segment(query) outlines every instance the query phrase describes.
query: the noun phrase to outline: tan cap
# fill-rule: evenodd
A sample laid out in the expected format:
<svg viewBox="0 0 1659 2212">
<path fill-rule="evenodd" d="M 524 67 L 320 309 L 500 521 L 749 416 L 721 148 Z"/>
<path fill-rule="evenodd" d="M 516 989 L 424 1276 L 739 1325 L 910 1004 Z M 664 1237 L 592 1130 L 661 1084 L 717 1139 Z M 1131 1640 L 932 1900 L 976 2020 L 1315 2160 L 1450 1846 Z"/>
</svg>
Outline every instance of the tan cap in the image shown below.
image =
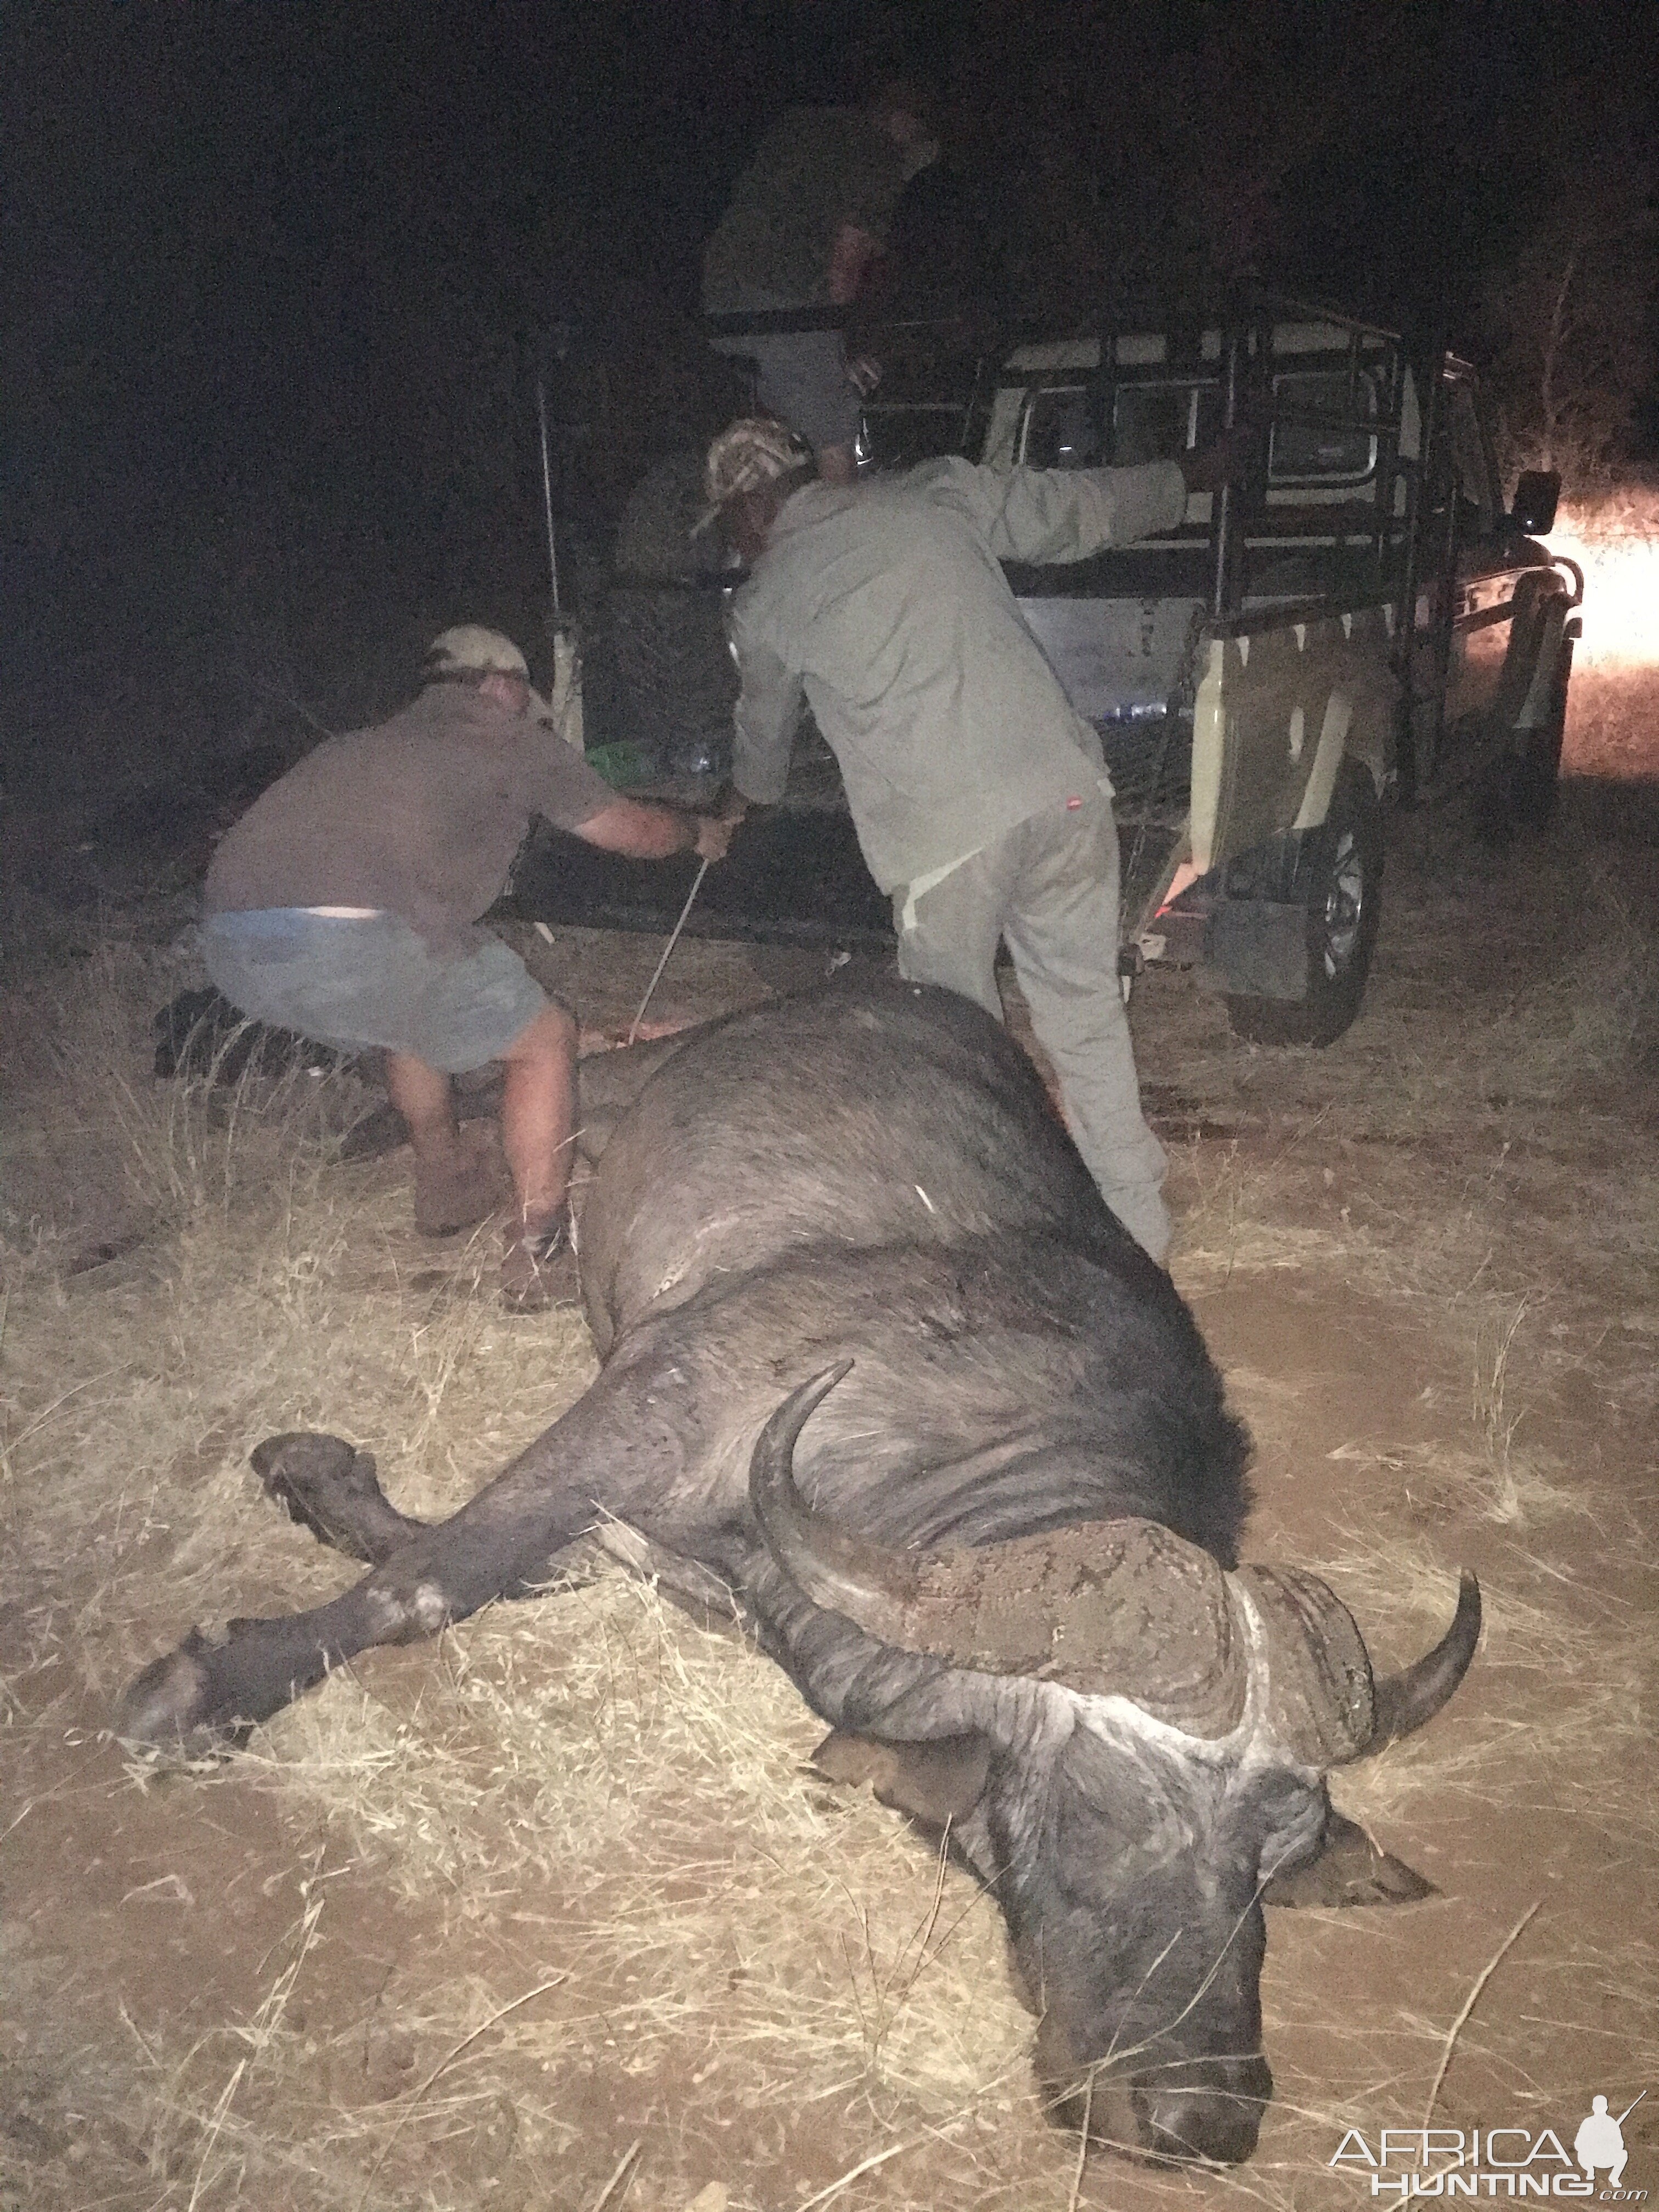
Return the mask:
<svg viewBox="0 0 1659 2212">
<path fill-rule="evenodd" d="M 783 423 L 769 418 L 750 417 L 736 420 L 712 441 L 705 467 L 705 490 L 714 513 L 743 493 L 757 490 L 813 462 L 812 448 Z"/>
<path fill-rule="evenodd" d="M 504 674 L 528 680 L 529 670 L 525 657 L 511 640 L 500 633 L 478 625 L 463 624 L 447 629 L 434 640 L 426 657 L 426 672 L 433 678 L 465 672 Z"/>
</svg>

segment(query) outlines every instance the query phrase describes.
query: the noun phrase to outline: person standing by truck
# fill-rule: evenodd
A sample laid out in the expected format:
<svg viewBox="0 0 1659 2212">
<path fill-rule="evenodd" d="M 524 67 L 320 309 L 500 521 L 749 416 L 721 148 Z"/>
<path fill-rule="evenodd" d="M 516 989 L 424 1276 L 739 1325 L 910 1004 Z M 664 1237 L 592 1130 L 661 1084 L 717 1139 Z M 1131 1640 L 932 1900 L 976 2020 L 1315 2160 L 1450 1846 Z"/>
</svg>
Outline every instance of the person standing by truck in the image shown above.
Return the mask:
<svg viewBox="0 0 1659 2212">
<path fill-rule="evenodd" d="M 896 81 L 884 85 L 863 107 L 792 108 L 767 132 L 704 252 L 703 307 L 711 316 L 851 307 L 884 247 L 896 202 L 908 179 L 938 157 L 939 147 L 927 119 L 928 100 L 918 88 Z M 862 394 L 875 380 L 871 363 L 848 362 L 839 329 L 717 335 L 719 349 L 757 362 L 756 400 L 808 442 L 826 482 L 848 483 L 853 477 Z"/>
<path fill-rule="evenodd" d="M 734 737 L 734 783 L 744 803 L 781 799 L 803 693 L 841 767 L 862 851 L 878 885 L 891 896 L 902 975 L 954 989 L 1002 1018 L 994 969 L 999 939 L 1006 939 L 1078 1147 L 1110 1208 L 1160 1265 L 1170 1243 L 1163 1150 L 1144 1121 L 1117 967 L 1119 850 L 1097 736 L 1076 714 L 1018 611 L 999 561 L 1066 562 L 1180 525 L 1189 491 L 1213 489 L 1243 462 L 1245 434 L 1228 433 L 1205 453 L 1126 469 L 994 471 L 954 458 L 849 488 L 817 482 L 810 450 L 776 422 L 745 418 L 714 441 L 706 467 L 710 504 L 751 572 L 732 603 L 732 633 L 742 676 Z"/>
<path fill-rule="evenodd" d="M 475 625 L 459 625 L 434 640 L 418 697 L 388 722 L 323 743 L 263 794 L 218 844 L 204 888 L 203 953 L 214 983 L 241 1012 L 344 1049 L 385 1048 L 388 1092 L 408 1127 L 416 1164 L 416 1226 L 437 1236 L 472 1225 L 495 1210 L 498 1194 L 494 1160 L 464 1146 L 457 1128 L 451 1076 L 497 1060 L 504 1069 L 501 1136 L 516 1195 L 501 1278 L 504 1299 L 514 1310 L 532 1311 L 551 1301 L 549 1264 L 565 1245 L 576 1097 L 576 1024 L 569 1011 L 547 999 L 515 953 L 477 922 L 499 896 L 534 816 L 605 850 L 649 860 L 694 849 L 708 860 L 724 857 L 732 823 L 622 798 L 538 714 L 526 659 L 508 638 Z"/>
</svg>

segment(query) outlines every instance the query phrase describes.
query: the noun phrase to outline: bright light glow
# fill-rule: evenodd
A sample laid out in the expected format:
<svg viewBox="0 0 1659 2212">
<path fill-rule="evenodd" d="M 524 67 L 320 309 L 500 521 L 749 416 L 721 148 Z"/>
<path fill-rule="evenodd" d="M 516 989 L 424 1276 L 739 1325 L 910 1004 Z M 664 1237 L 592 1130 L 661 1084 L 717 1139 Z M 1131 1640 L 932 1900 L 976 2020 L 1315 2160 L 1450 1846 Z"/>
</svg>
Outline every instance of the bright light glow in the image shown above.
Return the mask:
<svg viewBox="0 0 1659 2212">
<path fill-rule="evenodd" d="M 1624 492 L 1595 507 L 1564 507 L 1547 541 L 1548 547 L 1580 564 L 1585 578 L 1582 639 L 1576 651 L 1576 665 L 1611 669 L 1659 666 L 1659 489 Z"/>
</svg>

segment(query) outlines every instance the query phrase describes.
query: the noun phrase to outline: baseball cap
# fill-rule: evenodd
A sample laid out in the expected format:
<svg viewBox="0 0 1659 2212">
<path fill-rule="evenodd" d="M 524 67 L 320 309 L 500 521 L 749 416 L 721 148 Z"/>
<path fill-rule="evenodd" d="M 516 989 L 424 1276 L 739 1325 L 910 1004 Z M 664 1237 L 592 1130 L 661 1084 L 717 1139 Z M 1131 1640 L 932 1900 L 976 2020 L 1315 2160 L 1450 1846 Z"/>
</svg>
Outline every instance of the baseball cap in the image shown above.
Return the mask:
<svg viewBox="0 0 1659 2212">
<path fill-rule="evenodd" d="M 707 527 L 732 499 L 762 488 L 812 463 L 812 447 L 784 424 L 769 417 L 738 418 L 712 441 L 706 461 L 703 486 L 710 504 L 694 528 L 693 535 Z"/>
<path fill-rule="evenodd" d="M 426 655 L 426 672 L 429 678 L 463 673 L 500 673 L 528 680 L 529 670 L 524 655 L 510 639 L 500 633 L 476 624 L 459 624 L 446 629 L 434 639 Z"/>
</svg>

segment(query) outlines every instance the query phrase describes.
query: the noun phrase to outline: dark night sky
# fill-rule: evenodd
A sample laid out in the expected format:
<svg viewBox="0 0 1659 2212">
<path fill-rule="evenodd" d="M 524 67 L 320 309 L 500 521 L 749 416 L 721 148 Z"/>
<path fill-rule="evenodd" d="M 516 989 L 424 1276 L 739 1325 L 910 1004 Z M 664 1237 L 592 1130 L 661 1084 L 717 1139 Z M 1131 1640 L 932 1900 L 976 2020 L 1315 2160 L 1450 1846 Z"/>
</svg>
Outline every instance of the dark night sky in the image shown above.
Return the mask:
<svg viewBox="0 0 1659 2212">
<path fill-rule="evenodd" d="M 1425 313 L 1439 289 L 1467 316 L 1477 267 L 1524 231 L 1559 173 L 1652 139 L 1659 10 L 1612 0 L 678 0 L 426 6 L 258 0 L 6 0 L 3 138 L 7 526 L 0 582 L 15 610 L 0 688 L 27 687 L 46 667 L 84 692 L 125 678 L 148 645 L 282 617 L 295 665 L 313 670 L 325 632 L 355 638 L 462 595 L 501 600 L 501 544 L 526 535 L 524 335 L 568 317 L 618 410 L 647 415 L 641 447 L 697 434 L 696 249 L 757 133 L 781 106 L 841 96 L 894 66 L 930 73 L 945 97 L 948 157 L 911 208 L 912 264 L 957 295 L 1036 283 L 1063 301 L 1110 277 L 1112 252 L 1073 220 L 1097 202 L 1143 234 L 1172 210 L 1205 246 L 1391 319 Z M 575 493 L 604 506 L 603 469 L 590 465 Z"/>
<path fill-rule="evenodd" d="M 1377 67 L 1357 69 L 1345 124 L 1310 146 L 1278 202 L 1279 244 L 1309 273 L 1353 288 L 1410 285 L 1452 202 L 1477 240 L 1498 232 L 1527 189 L 1566 74 L 1626 90 L 1656 76 L 1650 9 L 1573 0 L 1397 0 L 1383 9 L 1300 0 L 1244 9 L 1206 0 L 1147 0 L 1121 7 L 985 0 L 611 0 L 574 8 L 512 0 L 474 7 L 324 4 L 313 0 L 9 0 L 5 132 L 8 195 L 24 217 L 17 249 L 52 264 L 33 281 L 58 295 L 108 289 L 110 262 L 152 259 L 156 277 L 194 244 L 218 255 L 226 321 L 244 321 L 331 276 L 363 244 L 370 202 L 449 215 L 460 237 L 509 258 L 539 224 L 572 270 L 622 272 L 688 303 L 697 245 L 753 137 L 781 105 L 842 95 L 884 61 L 927 70 L 955 100 L 957 191 L 977 218 L 1005 183 L 1008 115 L 984 130 L 985 54 L 1019 133 L 1094 137 L 1104 159 L 1166 98 L 1165 69 L 1231 18 L 1279 40 L 1280 75 L 1305 67 L 1313 48 L 1360 50 L 1379 15 L 1391 26 Z M 1381 73 L 1414 52 L 1419 76 L 1403 96 Z M 1223 74 L 1207 93 L 1225 101 L 1241 80 Z M 1155 151 L 1178 161 L 1179 137 Z M 1055 86 L 1075 112 L 1054 112 Z"/>
</svg>

